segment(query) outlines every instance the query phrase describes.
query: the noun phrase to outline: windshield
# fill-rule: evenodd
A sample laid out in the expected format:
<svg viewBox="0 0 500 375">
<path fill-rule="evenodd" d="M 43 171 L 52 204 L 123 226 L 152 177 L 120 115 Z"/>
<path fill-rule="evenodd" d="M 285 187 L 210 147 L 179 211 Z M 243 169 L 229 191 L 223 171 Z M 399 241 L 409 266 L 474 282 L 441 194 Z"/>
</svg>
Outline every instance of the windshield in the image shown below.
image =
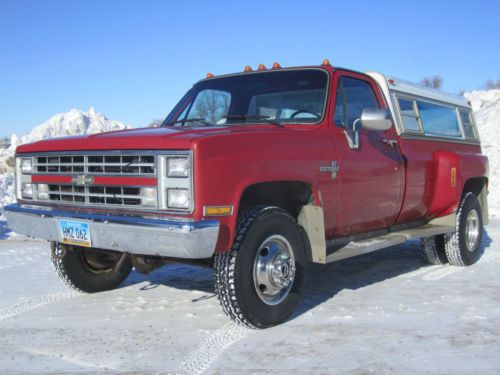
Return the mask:
<svg viewBox="0 0 500 375">
<path fill-rule="evenodd" d="M 249 123 L 272 123 L 278 125 L 282 123 L 290 123 L 311 124 L 318 123 L 323 116 L 327 89 L 328 77 L 327 73 L 321 70 L 302 70 L 276 71 L 238 75 L 204 80 L 196 84 L 165 120 L 163 126 L 203 125 L 207 126 Z"/>
</svg>

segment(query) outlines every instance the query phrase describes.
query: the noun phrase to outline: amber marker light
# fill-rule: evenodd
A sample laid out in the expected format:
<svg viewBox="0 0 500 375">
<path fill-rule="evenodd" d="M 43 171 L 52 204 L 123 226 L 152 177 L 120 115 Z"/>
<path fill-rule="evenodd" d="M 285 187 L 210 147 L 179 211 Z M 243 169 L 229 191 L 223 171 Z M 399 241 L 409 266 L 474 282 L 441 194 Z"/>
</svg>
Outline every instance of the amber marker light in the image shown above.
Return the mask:
<svg viewBox="0 0 500 375">
<path fill-rule="evenodd" d="M 323 66 L 331 66 L 329 59 L 324 59 L 322 63 Z"/>
<path fill-rule="evenodd" d="M 266 68 L 264 64 L 259 64 L 258 69 L 260 71 L 266 70 Z"/>
<path fill-rule="evenodd" d="M 204 216 L 225 216 L 232 215 L 233 211 L 233 206 L 204 206 Z"/>
<path fill-rule="evenodd" d="M 213 78 L 214 76 L 214 74 L 209 72 L 209 73 L 206 74 L 206 78 L 208 79 L 209 78 Z"/>
<path fill-rule="evenodd" d="M 280 66 L 279 62 L 274 62 L 272 66 L 272 69 L 277 69 L 281 68 L 281 64 Z"/>
<path fill-rule="evenodd" d="M 248 65 L 246 65 L 244 69 L 244 72 L 251 72 L 252 70 L 252 68 Z"/>
</svg>

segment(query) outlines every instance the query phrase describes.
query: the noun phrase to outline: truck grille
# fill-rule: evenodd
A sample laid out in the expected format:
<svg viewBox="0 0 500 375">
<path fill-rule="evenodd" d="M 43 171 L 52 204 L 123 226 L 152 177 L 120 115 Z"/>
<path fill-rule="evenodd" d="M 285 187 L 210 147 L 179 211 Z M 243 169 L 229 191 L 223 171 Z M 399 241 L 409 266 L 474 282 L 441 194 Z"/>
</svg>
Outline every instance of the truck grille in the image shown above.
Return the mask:
<svg viewBox="0 0 500 375">
<path fill-rule="evenodd" d="M 93 154 L 91 155 L 75 155 L 53 156 L 36 156 L 34 168 L 35 173 L 44 174 L 68 174 L 77 173 L 97 175 L 103 174 L 122 175 L 155 175 L 155 155 L 115 155 Z"/>
<path fill-rule="evenodd" d="M 53 202 L 89 205 L 129 206 L 141 206 L 141 189 L 137 187 L 109 186 L 83 186 L 65 185 L 49 184 L 48 191 L 49 201 Z"/>
</svg>

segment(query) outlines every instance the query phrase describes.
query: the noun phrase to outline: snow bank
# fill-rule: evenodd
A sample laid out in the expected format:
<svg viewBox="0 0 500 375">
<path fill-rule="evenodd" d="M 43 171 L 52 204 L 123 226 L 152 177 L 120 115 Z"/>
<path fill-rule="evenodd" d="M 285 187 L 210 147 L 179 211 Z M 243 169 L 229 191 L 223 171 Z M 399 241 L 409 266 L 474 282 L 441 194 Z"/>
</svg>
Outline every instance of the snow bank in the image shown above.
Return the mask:
<svg viewBox="0 0 500 375">
<path fill-rule="evenodd" d="M 483 90 L 468 92 L 463 95 L 470 101 L 474 111 L 481 138 L 483 153 L 487 155 L 489 159 L 490 180 L 489 187 L 489 195 L 488 200 L 489 202 L 490 216 L 495 217 L 500 216 L 500 90 L 495 89 L 493 90 Z"/>
<path fill-rule="evenodd" d="M 103 114 L 99 113 L 92 107 L 86 112 L 76 109 L 72 109 L 67 112 L 57 114 L 51 117 L 45 122 L 37 126 L 29 133 L 20 138 L 14 134 L 11 138 L 11 146 L 5 149 L 0 149 L 0 207 L 13 202 L 14 200 L 14 179 L 13 175 L 12 162 L 16 147 L 21 144 L 29 143 L 49 138 L 77 135 L 91 134 L 130 128 L 132 127 L 125 125 L 119 121 L 106 118 Z"/>
</svg>

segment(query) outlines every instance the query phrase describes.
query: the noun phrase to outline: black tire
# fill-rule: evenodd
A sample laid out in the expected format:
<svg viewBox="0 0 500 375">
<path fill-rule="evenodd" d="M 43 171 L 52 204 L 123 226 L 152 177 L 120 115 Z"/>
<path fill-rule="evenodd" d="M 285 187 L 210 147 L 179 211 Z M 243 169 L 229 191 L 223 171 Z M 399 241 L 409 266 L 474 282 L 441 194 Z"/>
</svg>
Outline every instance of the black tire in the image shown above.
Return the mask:
<svg viewBox="0 0 500 375">
<path fill-rule="evenodd" d="M 468 266 L 477 262 L 481 254 L 481 249 L 483 226 L 481 207 L 477 198 L 473 193 L 467 193 L 462 200 L 457 214 L 456 225 L 456 230 L 453 234 L 445 236 L 445 249 L 447 258 L 450 264 L 457 266 Z M 467 233 L 476 233 L 475 237 Z M 474 231 L 469 229 L 474 227 Z"/>
<path fill-rule="evenodd" d="M 132 268 L 129 256 L 123 257 L 121 253 L 78 247 L 51 242 L 51 255 L 53 264 L 58 275 L 70 288 L 82 292 L 91 293 L 111 290 L 117 288 L 128 276 Z M 121 262 L 120 267 L 115 267 L 117 262 Z"/>
<path fill-rule="evenodd" d="M 448 259 L 446 255 L 445 244 L 445 240 L 444 235 L 436 235 L 433 236 L 421 238 L 421 252 L 424 260 L 430 264 L 435 265 L 443 265 L 448 264 Z"/>
<path fill-rule="evenodd" d="M 240 220 L 237 229 L 234 244 L 229 252 L 217 254 L 214 261 L 214 281 L 216 293 L 224 311 L 233 321 L 254 328 L 264 328 L 273 326 L 286 320 L 294 310 L 298 303 L 305 283 L 305 272 L 307 259 L 306 254 L 309 244 L 302 229 L 288 212 L 278 207 L 256 207 L 248 211 Z M 295 267 L 293 280 L 283 290 L 283 294 L 276 296 L 284 299 L 278 299 L 274 305 L 264 301 L 262 295 L 267 291 L 262 289 L 258 293 L 254 275 L 254 264 L 266 249 L 262 247 L 270 238 L 285 238 L 293 253 L 294 262 L 290 261 L 290 270 L 293 262 Z M 288 271 L 281 274 L 289 276 Z"/>
</svg>

